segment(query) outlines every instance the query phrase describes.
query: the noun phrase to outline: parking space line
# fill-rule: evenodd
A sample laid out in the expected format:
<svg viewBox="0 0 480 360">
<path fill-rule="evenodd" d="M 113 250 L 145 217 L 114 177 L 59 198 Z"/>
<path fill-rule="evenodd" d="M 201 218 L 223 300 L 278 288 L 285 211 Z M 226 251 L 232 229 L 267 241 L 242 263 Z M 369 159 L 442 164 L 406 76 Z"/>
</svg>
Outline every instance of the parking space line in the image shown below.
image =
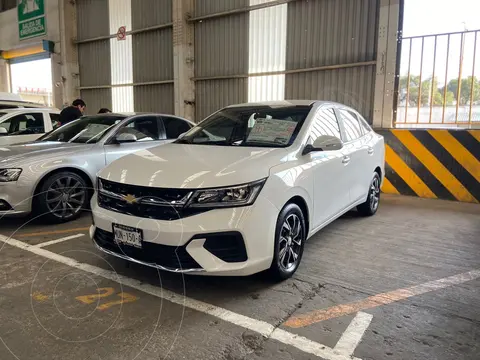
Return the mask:
<svg viewBox="0 0 480 360">
<path fill-rule="evenodd" d="M 52 245 L 66 241 L 74 239 L 85 236 L 85 234 L 78 234 L 70 236 L 69 236 L 54 240 L 41 243 L 33 246 L 40 247 L 44 247 Z"/>
<path fill-rule="evenodd" d="M 365 332 L 372 321 L 373 315 L 362 312 L 358 312 L 341 337 L 334 348 L 337 351 L 346 355 L 352 355 L 354 351 L 360 342 Z"/>
<path fill-rule="evenodd" d="M 414 286 L 375 295 L 365 299 L 324 309 L 293 317 L 286 321 L 285 325 L 289 327 L 296 328 L 304 327 L 315 323 L 355 313 L 364 310 L 380 306 L 407 299 L 411 297 L 424 294 L 449 287 L 480 278 L 480 269 L 476 269 L 464 273 Z"/>
<path fill-rule="evenodd" d="M 273 339 L 296 348 L 302 351 L 327 360 L 360 360 L 353 357 L 340 353 L 336 350 L 324 345 L 276 327 L 266 322 L 248 317 L 214 305 L 180 295 L 160 287 L 148 284 L 142 282 L 117 273 L 113 271 L 104 269 L 91 265 L 85 263 L 81 263 L 71 258 L 34 246 L 28 244 L 21 241 L 0 235 L 0 241 L 4 243 L 59 263 L 93 274 L 145 293 L 214 317 L 237 326 L 256 332 L 268 339 Z"/>
<path fill-rule="evenodd" d="M 85 227 L 83 228 L 77 228 L 62 230 L 49 231 L 45 232 L 27 233 L 15 235 L 19 238 L 31 237 L 40 236 L 53 235 L 70 233 L 75 232 L 88 231 L 90 227 Z"/>
</svg>

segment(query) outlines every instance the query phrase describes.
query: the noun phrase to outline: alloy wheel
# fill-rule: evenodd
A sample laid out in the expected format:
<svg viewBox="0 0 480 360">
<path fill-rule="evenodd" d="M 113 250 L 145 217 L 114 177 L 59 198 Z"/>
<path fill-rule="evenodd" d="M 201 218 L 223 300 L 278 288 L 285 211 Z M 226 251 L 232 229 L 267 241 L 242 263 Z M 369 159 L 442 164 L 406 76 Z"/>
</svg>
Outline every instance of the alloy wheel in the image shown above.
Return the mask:
<svg viewBox="0 0 480 360">
<path fill-rule="evenodd" d="M 71 176 L 67 176 L 58 179 L 51 184 L 46 193 L 46 202 L 48 210 L 57 218 L 64 219 L 71 217 L 81 211 L 87 195 L 84 185 L 77 179 Z"/>
<path fill-rule="evenodd" d="M 370 206 L 372 211 L 376 211 L 378 207 L 380 198 L 380 181 L 378 177 L 376 176 L 373 180 L 370 189 Z"/>
<path fill-rule="evenodd" d="M 296 214 L 290 214 L 285 220 L 282 226 L 280 233 L 278 260 L 280 267 L 286 271 L 291 271 L 295 269 L 300 257 L 304 233 L 300 219 Z"/>
</svg>

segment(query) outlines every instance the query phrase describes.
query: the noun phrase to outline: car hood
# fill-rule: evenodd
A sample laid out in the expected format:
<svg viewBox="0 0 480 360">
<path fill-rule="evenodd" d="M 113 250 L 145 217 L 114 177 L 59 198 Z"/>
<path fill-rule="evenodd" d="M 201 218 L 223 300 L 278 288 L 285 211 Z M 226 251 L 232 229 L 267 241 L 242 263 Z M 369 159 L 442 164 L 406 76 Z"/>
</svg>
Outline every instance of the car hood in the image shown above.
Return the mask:
<svg viewBox="0 0 480 360">
<path fill-rule="evenodd" d="M 268 177 L 270 168 L 286 160 L 288 152 L 284 148 L 276 148 L 230 147 L 199 145 L 169 144 L 135 152 L 116 161 L 105 168 L 99 173 L 100 177 L 111 181 L 135 185 L 166 188 L 203 188 L 236 185 L 253 181 Z"/>
<path fill-rule="evenodd" d="M 4 168 L 7 166 L 20 166 L 34 162 L 53 159 L 51 158 L 63 158 L 70 155 L 73 155 L 86 146 L 90 147 L 94 145 L 77 144 L 56 142 L 29 142 L 31 143 L 18 144 L 4 147 L 0 147 L 0 168 Z"/>
</svg>

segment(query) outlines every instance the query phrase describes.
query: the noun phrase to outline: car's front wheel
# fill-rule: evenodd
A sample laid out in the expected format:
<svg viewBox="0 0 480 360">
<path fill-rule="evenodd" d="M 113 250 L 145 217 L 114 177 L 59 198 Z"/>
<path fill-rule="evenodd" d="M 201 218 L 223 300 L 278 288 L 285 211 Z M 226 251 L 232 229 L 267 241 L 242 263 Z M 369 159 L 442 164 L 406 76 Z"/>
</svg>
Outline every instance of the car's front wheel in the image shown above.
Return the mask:
<svg viewBox="0 0 480 360">
<path fill-rule="evenodd" d="M 297 204 L 290 203 L 285 206 L 280 213 L 277 222 L 275 235 L 274 254 L 273 260 L 270 268 L 270 272 L 275 279 L 280 280 L 284 280 L 292 276 L 297 269 L 302 259 L 306 236 L 306 228 L 304 216 L 302 211 Z"/>
<path fill-rule="evenodd" d="M 381 180 L 379 174 L 376 172 L 374 172 L 374 175 L 370 185 L 367 199 L 365 203 L 360 204 L 357 208 L 358 212 L 363 216 L 373 216 L 377 212 L 380 202 L 380 192 L 381 194 L 380 188 Z"/>
<path fill-rule="evenodd" d="M 60 223 L 73 220 L 79 216 L 84 209 L 88 206 L 89 194 L 89 189 L 85 180 L 76 173 L 68 171 L 62 171 L 49 176 L 41 185 L 37 194 L 34 199 L 37 215 L 43 220 L 54 223 Z"/>
</svg>

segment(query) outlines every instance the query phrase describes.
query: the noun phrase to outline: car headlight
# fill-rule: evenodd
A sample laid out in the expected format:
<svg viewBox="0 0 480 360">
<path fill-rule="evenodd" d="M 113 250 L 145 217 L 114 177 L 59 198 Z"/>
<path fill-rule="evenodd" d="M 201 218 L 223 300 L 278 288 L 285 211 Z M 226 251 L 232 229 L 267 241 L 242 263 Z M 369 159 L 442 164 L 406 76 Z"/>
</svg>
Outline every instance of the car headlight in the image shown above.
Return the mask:
<svg viewBox="0 0 480 360">
<path fill-rule="evenodd" d="M 245 206 L 253 204 L 256 199 L 266 180 L 265 178 L 248 184 L 211 189 L 203 189 L 194 191 L 193 195 L 187 205 L 187 207 L 200 208 L 228 207 Z"/>
<path fill-rule="evenodd" d="M 10 182 L 17 181 L 22 171 L 22 169 L 0 169 L 0 182 Z"/>
</svg>

